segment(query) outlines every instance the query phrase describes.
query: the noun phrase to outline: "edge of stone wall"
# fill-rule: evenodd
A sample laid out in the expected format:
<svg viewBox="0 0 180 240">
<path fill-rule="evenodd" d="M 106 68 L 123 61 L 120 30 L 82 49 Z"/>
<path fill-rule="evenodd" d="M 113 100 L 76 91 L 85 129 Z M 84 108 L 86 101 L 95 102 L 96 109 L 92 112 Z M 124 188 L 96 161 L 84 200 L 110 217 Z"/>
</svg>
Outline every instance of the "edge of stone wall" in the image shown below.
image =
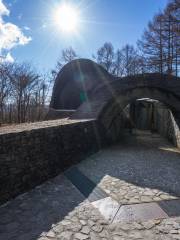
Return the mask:
<svg viewBox="0 0 180 240">
<path fill-rule="evenodd" d="M 62 109 L 56 110 L 58 109 L 49 108 L 49 110 L 46 116 L 45 115 L 45 120 L 53 120 L 65 118 L 69 118 L 72 114 L 76 112 L 76 110 L 74 109 L 70 110 Z"/>
<path fill-rule="evenodd" d="M 161 135 L 165 137 L 171 142 L 172 142 L 175 147 L 180 148 L 180 130 L 179 119 L 176 115 L 175 113 L 174 113 L 170 110 L 161 106 L 156 106 L 156 123 L 155 121 L 156 128 Z"/>
<path fill-rule="evenodd" d="M 104 146 L 106 141 L 104 135 L 104 131 L 96 120 L 92 120 L 90 121 L 70 121 L 62 123 L 62 121 L 48 121 L 35 124 L 24 125 L 9 129 L 4 128 L 0 135 L 0 204 L 4 203 L 9 200 L 41 184 L 45 181 L 57 175 L 62 172 L 67 168 L 80 161 L 99 150 Z"/>
<path fill-rule="evenodd" d="M 176 118 L 170 110 L 170 114 L 173 127 L 174 132 L 174 136 L 173 141 L 176 147 L 180 149 L 180 128 L 177 120 L 176 119 Z"/>
</svg>

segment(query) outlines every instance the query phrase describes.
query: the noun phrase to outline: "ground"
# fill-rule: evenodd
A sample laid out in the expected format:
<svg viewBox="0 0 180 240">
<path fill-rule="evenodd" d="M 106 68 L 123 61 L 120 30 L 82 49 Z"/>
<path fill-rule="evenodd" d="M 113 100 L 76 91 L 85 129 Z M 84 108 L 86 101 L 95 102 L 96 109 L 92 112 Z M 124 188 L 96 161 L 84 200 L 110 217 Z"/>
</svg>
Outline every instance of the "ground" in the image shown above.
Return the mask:
<svg viewBox="0 0 180 240">
<path fill-rule="evenodd" d="M 76 166 L 79 170 L 107 194 L 107 198 L 101 199 L 95 202 L 90 201 L 62 174 L 51 180 L 22 195 L 0 207 L 0 240 L 6 240 L 82 240 L 86 239 L 99 240 L 125 240 L 144 239 L 149 240 L 164 239 L 180 239 L 180 204 L 179 200 L 180 194 L 180 152 L 165 140 L 157 135 L 146 132 L 139 134 L 139 132 L 135 135 L 127 138 L 124 142 L 101 151 L 86 159 Z M 100 208 L 104 203 L 105 209 Z"/>
</svg>

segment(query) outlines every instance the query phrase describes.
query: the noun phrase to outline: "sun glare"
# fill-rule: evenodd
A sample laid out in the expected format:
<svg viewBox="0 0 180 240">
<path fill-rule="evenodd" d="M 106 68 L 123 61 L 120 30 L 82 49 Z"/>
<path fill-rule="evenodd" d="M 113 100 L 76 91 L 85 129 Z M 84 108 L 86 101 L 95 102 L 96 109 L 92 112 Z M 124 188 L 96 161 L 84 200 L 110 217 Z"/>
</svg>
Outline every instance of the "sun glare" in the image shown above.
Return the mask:
<svg viewBox="0 0 180 240">
<path fill-rule="evenodd" d="M 59 26 L 62 31 L 71 32 L 76 31 L 78 26 L 78 13 L 76 9 L 71 6 L 67 5 L 62 5 L 57 11 L 56 9 L 55 18 L 55 23 Z"/>
</svg>

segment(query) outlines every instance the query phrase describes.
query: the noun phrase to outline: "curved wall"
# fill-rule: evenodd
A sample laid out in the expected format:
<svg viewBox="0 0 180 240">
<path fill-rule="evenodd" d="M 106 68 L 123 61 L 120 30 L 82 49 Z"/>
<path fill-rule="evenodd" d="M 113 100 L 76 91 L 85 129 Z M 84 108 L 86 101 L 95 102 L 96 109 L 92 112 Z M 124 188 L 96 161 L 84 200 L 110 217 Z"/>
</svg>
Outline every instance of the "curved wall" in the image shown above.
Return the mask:
<svg viewBox="0 0 180 240">
<path fill-rule="evenodd" d="M 148 98 L 156 100 L 163 103 L 173 112 L 180 112 L 180 102 L 179 98 L 178 98 L 171 93 L 159 89 L 153 88 L 135 88 L 133 89 L 132 89 L 122 93 L 114 99 L 114 98 L 110 99 L 99 114 L 98 119 L 104 127 L 106 129 L 108 137 L 114 141 L 116 141 L 120 135 L 122 130 L 123 125 L 122 127 L 121 125 L 124 109 L 127 105 L 132 103 L 136 101 L 138 99 Z"/>
<path fill-rule="evenodd" d="M 92 61 L 87 59 L 77 59 L 79 60 L 74 60 L 64 66 L 59 73 L 55 81 L 52 97 L 51 99 L 50 108 L 55 109 L 77 109 L 89 96 L 92 90 L 96 88 L 96 86 L 102 83 L 105 84 L 111 80 L 112 80 L 112 76 L 109 75 L 108 72 L 99 65 Z"/>
</svg>

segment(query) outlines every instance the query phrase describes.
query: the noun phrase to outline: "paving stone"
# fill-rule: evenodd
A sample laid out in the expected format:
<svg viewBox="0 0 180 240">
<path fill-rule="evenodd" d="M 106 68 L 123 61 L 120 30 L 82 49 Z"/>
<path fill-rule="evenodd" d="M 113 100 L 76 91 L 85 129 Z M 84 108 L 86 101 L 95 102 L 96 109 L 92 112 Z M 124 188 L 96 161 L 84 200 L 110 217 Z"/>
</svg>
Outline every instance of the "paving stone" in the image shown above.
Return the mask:
<svg viewBox="0 0 180 240">
<path fill-rule="evenodd" d="M 150 229 L 154 227 L 156 224 L 153 220 L 151 220 L 142 224 L 146 229 Z"/>
<path fill-rule="evenodd" d="M 98 233 L 102 232 L 103 228 L 101 225 L 94 225 L 93 227 L 92 225 L 92 230 Z"/>
<path fill-rule="evenodd" d="M 80 220 L 80 222 L 83 226 L 87 224 L 88 223 L 84 220 Z"/>
<path fill-rule="evenodd" d="M 141 199 L 142 202 L 152 202 L 152 198 L 151 198 L 147 196 L 142 196 Z"/>
<path fill-rule="evenodd" d="M 81 230 L 82 226 L 82 225 L 77 222 L 77 223 L 72 222 L 70 223 L 72 224 L 68 225 L 68 229 L 70 229 L 75 232 L 77 232 Z"/>
<path fill-rule="evenodd" d="M 89 236 L 85 234 L 81 233 L 77 233 L 74 235 L 75 239 L 81 240 L 85 240 L 89 238 Z"/>
<path fill-rule="evenodd" d="M 113 240 L 122 240 L 122 237 L 117 235 L 114 235 L 113 238 Z"/>
<path fill-rule="evenodd" d="M 90 230 L 91 229 L 87 226 L 84 226 L 81 231 L 83 234 L 89 234 Z"/>
<path fill-rule="evenodd" d="M 48 237 L 54 238 L 55 237 L 55 233 L 53 231 L 49 231 L 46 235 Z"/>
<path fill-rule="evenodd" d="M 106 198 L 93 202 L 92 203 L 93 206 L 97 208 L 107 221 L 111 222 L 114 218 L 120 207 L 120 206 L 117 202 L 112 199 L 113 198 L 107 197 L 109 198 Z"/>
<path fill-rule="evenodd" d="M 142 234 L 142 232 L 138 231 L 132 231 L 134 232 L 130 233 L 129 237 L 133 239 L 143 239 L 144 238 Z"/>
<path fill-rule="evenodd" d="M 65 231 L 60 234 L 56 236 L 58 237 L 57 238 L 60 240 L 71 240 L 71 238 L 73 234 L 73 233 L 69 231 Z"/>
<path fill-rule="evenodd" d="M 66 226 L 71 224 L 71 221 L 67 221 L 65 220 L 60 223 L 64 226 Z"/>
<path fill-rule="evenodd" d="M 103 238 L 107 238 L 108 240 L 109 235 L 110 235 L 108 231 L 104 229 L 99 233 L 99 236 Z"/>
<path fill-rule="evenodd" d="M 128 222 L 140 220 L 142 221 L 151 220 L 149 219 L 165 218 L 169 216 L 155 203 L 145 203 L 143 204 L 138 204 L 122 206 L 121 207 L 118 212 L 113 222 L 125 221 Z"/>
<path fill-rule="evenodd" d="M 180 240 L 180 205 L 179 200 L 170 200 L 179 196 L 180 191 L 179 162 L 179 154 L 171 153 L 165 154 L 161 151 L 157 150 L 157 144 L 164 144 L 159 138 L 153 147 L 153 139 L 144 139 L 140 143 L 136 142 L 128 146 L 114 146 L 95 154 L 93 158 L 87 159 L 80 163 L 82 172 L 97 185 L 109 194 L 104 200 L 98 200 L 94 205 L 89 201 L 62 175 L 59 176 L 39 186 L 32 191 L 22 195 L 3 206 L 0 207 L 0 240 L 81 240 L 133 240 L 137 239 L 152 240 Z M 105 215 L 112 215 L 111 220 L 114 215 L 124 221 L 107 221 Z M 149 201 L 157 201 L 157 203 L 142 203 L 141 197 L 149 197 Z M 121 206 L 117 214 L 114 212 L 120 206 Z M 167 195 L 168 201 L 162 201 Z M 136 201 L 140 204 L 130 204 Z M 145 140 L 147 146 L 143 145 Z M 171 195 L 169 192 L 175 192 Z M 158 217 L 162 219 L 153 219 Z M 127 205 L 122 206 L 122 203 Z"/>
<path fill-rule="evenodd" d="M 91 232 L 90 233 L 90 239 L 93 240 L 101 240 L 101 238 L 97 233 Z"/>
<path fill-rule="evenodd" d="M 164 194 L 162 194 L 159 196 L 162 200 L 166 200 L 170 199 L 168 195 Z"/>
<path fill-rule="evenodd" d="M 59 233 L 63 231 L 63 229 L 64 229 L 62 224 L 58 224 L 54 226 L 53 227 L 53 231 L 57 233 Z"/>
</svg>

